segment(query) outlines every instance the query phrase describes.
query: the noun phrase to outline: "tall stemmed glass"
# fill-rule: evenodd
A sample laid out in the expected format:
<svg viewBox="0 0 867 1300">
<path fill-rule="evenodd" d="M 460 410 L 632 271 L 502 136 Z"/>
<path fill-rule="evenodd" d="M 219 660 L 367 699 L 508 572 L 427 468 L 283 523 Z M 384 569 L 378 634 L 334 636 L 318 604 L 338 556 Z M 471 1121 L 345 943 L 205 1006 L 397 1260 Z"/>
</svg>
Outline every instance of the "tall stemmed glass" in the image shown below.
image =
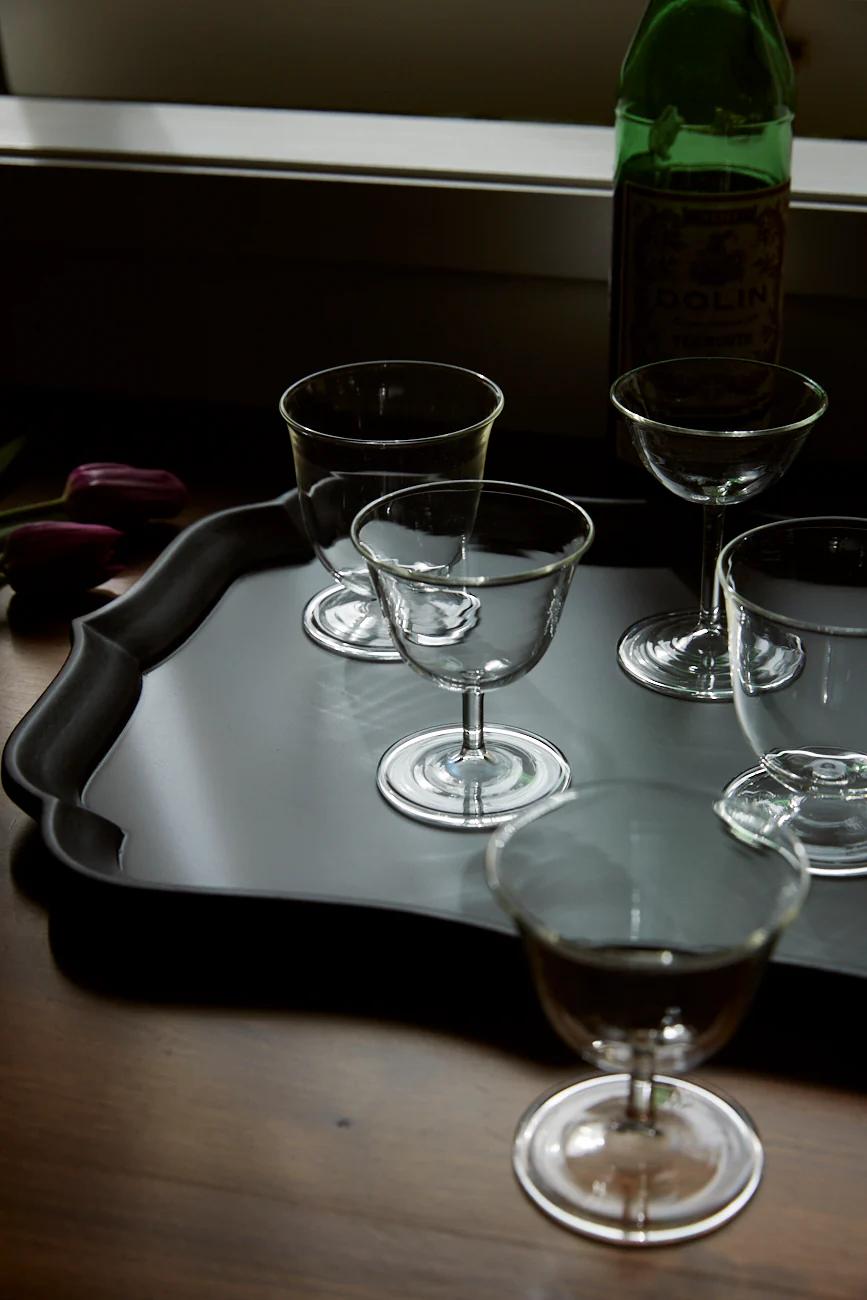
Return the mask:
<svg viewBox="0 0 867 1300">
<path fill-rule="evenodd" d="M 757 1188 L 764 1163 L 761 1142 L 749 1117 L 734 1101 L 681 1075 L 726 1043 L 749 1004 L 775 943 L 806 897 L 809 881 L 805 851 L 787 829 L 739 800 L 714 800 L 711 794 L 649 782 L 611 781 L 582 787 L 554 797 L 496 832 L 486 850 L 487 879 L 499 903 L 517 922 L 543 1009 L 563 1040 L 603 1073 L 560 1087 L 533 1103 L 518 1123 L 512 1164 L 523 1190 L 544 1212 L 567 1228 L 616 1244 L 640 1246 L 687 1240 L 721 1226 L 746 1204 Z"/>
<path fill-rule="evenodd" d="M 411 667 L 443 688 L 463 694 L 463 725 L 426 730 L 397 741 L 379 761 L 377 784 L 387 802 L 414 819 L 438 825 L 477 829 L 493 826 L 568 784 L 571 769 L 562 753 L 546 739 L 513 727 L 483 724 L 483 692 L 512 683 L 539 662 L 555 632 L 576 564 L 591 543 L 594 527 L 585 510 L 572 501 L 545 490 L 508 483 L 457 481 L 410 488 L 386 496 L 361 511 L 352 526 L 352 538 L 367 563 L 398 650 Z"/>
<path fill-rule="evenodd" d="M 617 658 L 625 671 L 643 685 L 666 694 L 697 700 L 727 700 L 732 698 L 726 628 L 715 566 L 722 545 L 725 508 L 756 496 L 785 472 L 828 403 L 825 393 L 814 381 L 792 370 L 764 362 L 726 358 L 689 358 L 661 361 L 635 369 L 617 379 L 611 389 L 611 402 L 625 419 L 641 462 L 670 492 L 704 507 L 704 528 L 699 609 L 651 615 L 629 628 L 620 639 Z"/>
<path fill-rule="evenodd" d="M 727 785 L 725 793 L 748 799 L 787 825 L 805 845 L 814 875 L 842 876 L 867 874 L 867 518 L 831 517 L 790 519 L 749 530 L 729 543 L 720 556 L 719 571 L 727 606 L 735 706 L 740 726 L 760 762 Z"/>
<path fill-rule="evenodd" d="M 435 362 L 386 360 L 339 366 L 304 377 L 285 390 L 279 408 L 289 428 L 304 527 L 319 559 L 335 582 L 315 595 L 304 610 L 303 629 L 317 644 L 346 657 L 383 662 L 400 660 L 373 592 L 367 570 L 349 539 L 353 517 L 369 501 L 398 488 L 435 479 L 482 477 L 491 426 L 503 408 L 503 396 L 498 386 L 478 372 Z"/>
</svg>

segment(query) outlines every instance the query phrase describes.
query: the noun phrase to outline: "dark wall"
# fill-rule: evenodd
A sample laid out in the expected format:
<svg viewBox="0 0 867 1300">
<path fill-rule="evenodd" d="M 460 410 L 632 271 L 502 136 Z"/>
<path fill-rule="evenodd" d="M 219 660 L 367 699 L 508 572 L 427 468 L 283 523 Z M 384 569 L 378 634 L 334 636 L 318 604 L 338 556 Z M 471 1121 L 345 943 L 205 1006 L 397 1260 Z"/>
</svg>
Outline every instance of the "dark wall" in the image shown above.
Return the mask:
<svg viewBox="0 0 867 1300">
<path fill-rule="evenodd" d="M 325 365 L 382 356 L 428 357 L 481 369 L 503 386 L 507 403 L 496 432 L 511 470 L 527 481 L 541 481 L 554 459 L 566 467 L 570 482 L 609 483 L 602 471 L 608 444 L 606 250 L 599 250 L 599 279 L 512 272 L 505 232 L 493 227 L 497 209 L 470 195 L 451 215 L 466 226 L 458 240 L 447 228 L 448 200 L 418 191 L 407 201 L 404 230 L 374 188 L 361 207 L 365 230 L 341 209 L 341 186 L 330 186 L 327 222 L 290 201 L 285 181 L 188 186 L 175 177 L 0 166 L 0 198 L 7 213 L 3 276 L 6 329 L 0 364 L 8 426 L 28 427 L 56 445 L 91 443 L 108 452 L 133 438 L 177 460 L 272 454 L 281 465 L 286 456 L 277 399 L 291 380 Z M 831 407 L 789 476 L 792 494 L 813 489 L 841 502 L 867 470 L 862 400 L 865 299 L 789 292 L 784 361 L 815 376 L 830 392 Z M 484 271 L 467 269 L 477 249 Z"/>
</svg>

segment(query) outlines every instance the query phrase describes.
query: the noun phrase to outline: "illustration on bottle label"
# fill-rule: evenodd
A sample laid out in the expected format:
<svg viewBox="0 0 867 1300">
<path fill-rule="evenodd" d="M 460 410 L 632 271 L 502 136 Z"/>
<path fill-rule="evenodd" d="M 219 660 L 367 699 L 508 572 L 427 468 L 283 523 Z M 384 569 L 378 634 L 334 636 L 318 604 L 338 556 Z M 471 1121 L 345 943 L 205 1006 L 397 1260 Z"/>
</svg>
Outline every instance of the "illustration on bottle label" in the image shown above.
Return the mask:
<svg viewBox="0 0 867 1300">
<path fill-rule="evenodd" d="M 644 362 L 685 355 L 727 355 L 773 361 L 778 358 L 781 340 L 782 266 L 789 184 L 749 192 L 724 194 L 663 192 L 626 181 L 619 188 L 619 219 L 620 264 L 618 285 L 619 347 L 618 367 L 621 372 Z"/>
</svg>

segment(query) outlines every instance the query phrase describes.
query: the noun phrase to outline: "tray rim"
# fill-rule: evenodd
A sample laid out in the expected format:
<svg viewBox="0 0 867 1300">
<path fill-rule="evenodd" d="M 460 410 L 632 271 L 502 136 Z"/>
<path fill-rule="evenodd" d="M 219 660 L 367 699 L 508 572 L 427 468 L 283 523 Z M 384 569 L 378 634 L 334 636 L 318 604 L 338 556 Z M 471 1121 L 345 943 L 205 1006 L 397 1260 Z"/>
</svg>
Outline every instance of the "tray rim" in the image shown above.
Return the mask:
<svg viewBox="0 0 867 1300">
<path fill-rule="evenodd" d="M 514 933 L 511 922 L 506 917 L 501 925 L 422 906 L 409 909 L 390 900 L 361 900 L 329 894 L 263 894 L 234 887 L 223 888 L 150 881 L 124 874 L 117 860 L 112 871 L 95 868 L 67 845 L 68 833 L 62 825 L 63 814 L 73 809 L 90 822 L 108 827 L 115 833 L 118 855 L 125 835 L 118 827 L 84 805 L 81 796 L 87 781 L 129 720 L 140 692 L 144 673 L 170 657 L 202 623 L 237 577 L 292 560 L 306 562 L 314 556 L 303 526 L 298 488 L 293 488 L 274 497 L 216 511 L 188 525 L 169 544 L 132 587 L 103 606 L 70 621 L 70 650 L 61 668 L 9 734 L 0 757 L 0 782 L 10 799 L 35 821 L 52 856 L 80 875 L 101 884 L 156 893 L 254 899 L 259 897 L 401 911 L 413 910 L 437 920 L 465 922 L 497 932 Z M 128 655 L 135 667 L 136 680 L 123 716 L 118 718 L 95 761 L 89 766 L 74 799 L 57 792 L 43 769 L 28 763 L 26 755 L 33 738 L 58 706 L 58 696 L 88 681 L 91 659 L 100 647 L 110 646 Z M 229 576 L 222 572 L 217 592 L 185 580 L 193 572 L 188 553 L 199 549 L 201 558 L 212 559 L 211 535 L 230 526 L 230 540 L 269 516 L 287 526 L 285 550 L 268 553 L 265 563 L 239 565 Z M 184 605 L 186 632 L 180 636 L 172 627 L 149 654 L 136 647 L 136 629 L 129 627 L 142 612 L 154 608 L 153 592 L 162 589 L 188 592 Z M 580 497 L 583 502 L 623 508 L 645 505 L 641 499 L 606 497 Z"/>
<path fill-rule="evenodd" d="M 466 916 L 422 904 L 409 905 L 384 898 L 359 898 L 299 891 L 275 892 L 149 880 L 124 873 L 119 862 L 125 832 L 83 804 L 82 794 L 88 780 L 130 719 L 140 693 L 144 674 L 171 656 L 202 623 L 237 578 L 271 567 L 308 562 L 313 553 L 302 528 L 297 488 L 272 498 L 221 510 L 192 523 L 177 535 L 131 588 L 98 609 L 72 620 L 70 650 L 60 670 L 11 731 L 3 750 L 0 777 L 10 799 L 35 821 L 46 849 L 61 866 L 108 897 L 134 891 L 156 898 L 201 899 L 324 906 L 416 916 L 516 938 L 519 932 L 510 918 Z M 33 749 L 43 758 L 48 747 L 33 744 L 63 707 L 63 697 L 91 684 L 107 654 L 123 664 L 127 687 L 124 701 L 115 703 L 110 727 L 103 727 L 98 744 L 88 746 L 93 760 L 78 760 L 72 795 L 51 778 L 50 763 L 32 763 Z M 866 979 L 866 971 L 776 952 L 772 960 L 778 965 Z M 169 616 L 156 617 L 165 591 L 184 612 L 182 630 Z M 105 865 L 97 866 L 82 851 L 82 830 L 91 847 L 99 845 Z M 213 545 L 218 536 L 238 560 L 245 554 L 249 561 L 225 568 L 221 563 L 226 549 Z M 236 542 L 258 537 L 261 549 L 252 555 Z M 199 581 L 203 566 L 209 569 L 211 582 Z M 79 711 L 85 727 L 93 709 Z M 82 723 L 69 728 L 74 740 Z"/>
<path fill-rule="evenodd" d="M 103 884 L 155 892 L 227 894 L 256 897 L 243 891 L 225 891 L 151 882 L 124 874 L 118 862 L 114 872 L 97 869 L 70 848 L 61 818 L 62 810 L 73 810 L 88 820 L 113 828 L 119 850 L 124 832 L 84 805 L 81 795 L 96 764 L 80 764 L 87 769 L 83 780 L 77 780 L 75 798 L 60 790 L 45 766 L 34 765 L 28 751 L 41 730 L 62 707 L 62 696 L 91 683 L 92 659 L 108 646 L 125 658 L 135 677 L 134 687 L 112 721 L 111 736 L 103 735 L 97 762 L 103 758 L 128 721 L 139 697 L 144 673 L 170 657 L 202 623 L 237 577 L 292 560 L 308 560 L 312 552 L 301 531 L 295 488 L 276 497 L 215 512 L 187 526 L 169 544 L 133 586 L 104 605 L 71 621 L 69 653 L 57 673 L 8 735 L 0 762 L 0 781 L 9 798 L 36 822 L 44 842 L 54 857 L 80 875 Z M 211 555 L 213 535 L 226 532 L 233 541 L 238 527 L 279 522 L 284 526 L 286 546 L 268 546 L 255 564 L 239 566 L 237 572 L 213 573 L 217 580 L 208 584 L 183 580 L 194 572 L 188 558 L 197 551 L 204 556 Z M 143 648 L 140 623 L 159 604 L 151 598 L 160 589 L 171 590 L 185 611 L 183 631 L 171 625 L 156 640 L 153 630 L 143 641 L 152 645 L 150 652 Z"/>
</svg>

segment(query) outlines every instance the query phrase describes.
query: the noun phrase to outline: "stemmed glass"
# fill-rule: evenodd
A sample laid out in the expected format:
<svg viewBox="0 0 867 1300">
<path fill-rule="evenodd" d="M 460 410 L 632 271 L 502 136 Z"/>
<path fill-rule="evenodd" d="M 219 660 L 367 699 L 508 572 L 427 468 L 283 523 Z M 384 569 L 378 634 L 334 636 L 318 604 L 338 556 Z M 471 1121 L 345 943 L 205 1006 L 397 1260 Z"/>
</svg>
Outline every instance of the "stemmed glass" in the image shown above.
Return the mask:
<svg viewBox="0 0 867 1300">
<path fill-rule="evenodd" d="M 383 662 L 399 660 L 371 586 L 368 573 L 348 537 L 354 515 L 369 501 L 398 488 L 439 478 L 481 478 L 492 424 L 503 408 L 503 394 L 496 384 L 480 374 L 455 366 L 424 361 L 372 361 L 334 367 L 297 380 L 281 397 L 280 409 L 289 429 L 304 526 L 318 558 L 336 582 L 316 594 L 304 609 L 303 629 L 317 644 L 346 657 Z"/>
<path fill-rule="evenodd" d="M 670 492 L 704 507 L 704 527 L 699 610 L 662 613 L 640 620 L 622 635 L 617 655 L 624 670 L 643 685 L 666 694 L 697 700 L 729 700 L 732 696 L 725 623 L 715 568 L 722 543 L 725 507 L 751 499 L 784 473 L 827 406 L 826 394 L 815 382 L 792 370 L 764 362 L 727 358 L 694 357 L 657 362 L 635 369 L 617 379 L 611 389 L 611 402 L 625 419 L 641 462 Z"/>
<path fill-rule="evenodd" d="M 547 1214 L 564 1226 L 610 1243 L 641 1246 L 686 1240 L 721 1226 L 745 1205 L 758 1187 L 763 1165 L 762 1144 L 749 1117 L 732 1099 L 681 1076 L 724 1044 L 742 1018 L 781 930 L 797 915 L 809 885 L 806 854 L 792 833 L 752 807 L 692 790 L 637 780 L 591 784 L 556 796 L 498 830 L 487 845 L 486 864 L 489 886 L 519 927 L 542 1008 L 563 1041 L 604 1072 L 558 1088 L 533 1102 L 517 1125 L 512 1163 L 523 1190 Z"/>
<path fill-rule="evenodd" d="M 720 556 L 719 575 L 727 606 L 735 706 L 740 725 L 760 764 L 732 780 L 725 793 L 758 802 L 766 816 L 773 814 L 799 836 L 808 854 L 814 875 L 843 876 L 867 874 L 867 518 L 819 517 L 794 519 L 753 529 L 730 542 Z"/>
<path fill-rule="evenodd" d="M 463 693 L 463 724 L 419 732 L 394 743 L 379 762 L 377 784 L 385 799 L 404 814 L 427 823 L 471 829 L 490 827 L 568 784 L 571 769 L 562 753 L 546 739 L 513 727 L 483 725 L 483 692 L 516 681 L 539 661 L 553 637 L 576 565 L 592 541 L 593 525 L 585 510 L 570 500 L 545 490 L 508 483 L 456 481 L 409 488 L 387 495 L 361 511 L 352 525 L 352 539 L 368 565 L 398 651 L 411 667 L 443 688 Z"/>
</svg>

